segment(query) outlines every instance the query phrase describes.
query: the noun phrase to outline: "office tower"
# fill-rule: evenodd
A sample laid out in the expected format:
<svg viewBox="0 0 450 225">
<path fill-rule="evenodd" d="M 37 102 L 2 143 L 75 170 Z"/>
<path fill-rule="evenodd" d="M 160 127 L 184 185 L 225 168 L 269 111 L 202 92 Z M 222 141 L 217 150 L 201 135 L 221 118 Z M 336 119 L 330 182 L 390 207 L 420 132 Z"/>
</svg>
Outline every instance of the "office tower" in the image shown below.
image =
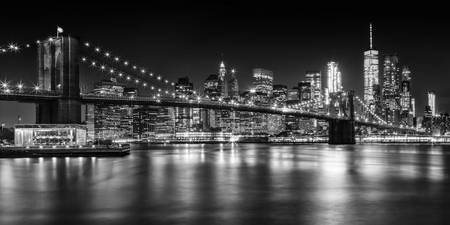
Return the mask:
<svg viewBox="0 0 450 225">
<path fill-rule="evenodd" d="M 327 77 L 327 83 L 328 93 L 331 94 L 337 93 L 342 91 L 343 90 L 342 83 L 342 77 L 341 73 L 339 69 L 338 63 L 334 62 L 335 61 L 330 61 L 327 65 L 328 70 Z"/>
<path fill-rule="evenodd" d="M 273 103 L 277 104 L 282 105 L 286 102 L 287 98 L 287 87 L 286 85 L 276 84 L 278 85 L 273 85 L 272 95 L 272 99 Z"/>
<path fill-rule="evenodd" d="M 316 110 L 320 108 L 323 108 L 322 89 L 321 71 L 307 71 L 305 75 L 306 79 L 306 81 L 310 83 L 311 85 L 312 96 L 311 97 L 313 101 L 314 99 L 314 107 Z"/>
<path fill-rule="evenodd" d="M 232 69 L 228 80 L 228 93 L 229 97 L 236 99 L 239 97 L 239 88 L 238 81 L 236 75 L 236 70 L 234 69 Z"/>
<path fill-rule="evenodd" d="M 208 78 L 204 81 L 203 86 L 203 93 L 205 97 L 210 99 L 213 100 L 218 100 L 221 96 L 221 87 L 219 84 L 219 76 L 215 74 L 212 74 L 208 76 Z"/>
<path fill-rule="evenodd" d="M 413 117 L 416 117 L 416 109 L 415 102 L 415 98 L 411 98 L 411 113 Z"/>
<path fill-rule="evenodd" d="M 311 83 L 307 81 L 302 81 L 298 83 L 298 93 L 300 102 L 304 102 L 309 101 L 312 99 L 312 90 Z"/>
<path fill-rule="evenodd" d="M 401 84 L 400 101 L 401 110 L 404 111 L 409 112 L 411 109 L 411 92 L 410 88 L 411 76 L 411 72 L 407 66 L 404 66 L 402 70 L 402 80 Z"/>
<path fill-rule="evenodd" d="M 395 123 L 395 124 L 399 121 L 400 113 L 400 76 L 399 61 L 397 56 L 393 55 L 389 55 L 384 58 L 383 81 L 382 91 L 383 101 L 383 116 L 385 120 L 389 123 Z"/>
<path fill-rule="evenodd" d="M 222 97 L 227 97 L 229 96 L 228 91 L 229 91 L 228 84 L 228 80 L 227 73 L 224 62 L 222 61 L 220 64 L 219 69 L 219 73 L 218 77 L 219 81 L 220 91 Z"/>
<path fill-rule="evenodd" d="M 386 56 L 384 61 L 383 80 L 383 97 L 386 99 L 394 98 L 399 95 L 400 80 L 400 76 L 399 61 L 397 56 L 395 55 L 389 55 L 387 56 Z"/>
<path fill-rule="evenodd" d="M 253 84 L 256 93 L 265 94 L 263 95 L 269 96 L 271 95 L 273 87 L 273 73 L 272 71 L 260 68 L 257 68 L 253 69 Z"/>
<path fill-rule="evenodd" d="M 428 103 L 429 109 L 431 113 L 431 116 L 435 117 L 437 113 L 436 110 L 436 96 L 434 92 L 433 91 L 429 91 L 427 94 L 428 98 Z"/>
<path fill-rule="evenodd" d="M 375 96 L 374 87 L 379 86 L 379 66 L 378 51 L 373 48 L 373 41 L 372 24 L 370 24 L 369 29 L 369 50 L 364 52 L 364 102 L 369 105 L 374 105 L 375 99 L 374 94 Z"/>
</svg>

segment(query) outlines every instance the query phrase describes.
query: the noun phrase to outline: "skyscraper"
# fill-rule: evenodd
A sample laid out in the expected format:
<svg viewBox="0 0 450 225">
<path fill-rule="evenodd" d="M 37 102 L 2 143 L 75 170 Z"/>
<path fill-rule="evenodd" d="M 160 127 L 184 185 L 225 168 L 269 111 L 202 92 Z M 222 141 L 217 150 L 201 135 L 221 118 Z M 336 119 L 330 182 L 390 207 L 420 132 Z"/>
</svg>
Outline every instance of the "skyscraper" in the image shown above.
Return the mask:
<svg viewBox="0 0 450 225">
<path fill-rule="evenodd" d="M 402 68 L 402 77 L 400 97 L 400 102 L 401 110 L 409 112 L 411 109 L 411 92 L 410 87 L 411 77 L 411 73 L 410 69 L 406 66 Z"/>
<path fill-rule="evenodd" d="M 384 97 L 393 98 L 399 94 L 400 79 L 400 75 L 399 62 L 398 57 L 395 55 L 389 55 L 387 56 L 386 56 L 384 61 L 383 80 L 383 95 Z"/>
<path fill-rule="evenodd" d="M 328 69 L 327 78 L 327 84 L 328 92 L 329 94 L 333 94 L 339 92 L 340 92 L 343 90 L 342 83 L 342 79 L 340 69 L 339 71 L 338 63 L 333 61 L 330 61 L 327 65 Z"/>
<path fill-rule="evenodd" d="M 224 62 L 222 61 L 220 64 L 219 70 L 219 74 L 218 76 L 219 80 L 219 84 L 221 91 L 221 96 L 224 97 L 228 97 L 228 90 L 229 92 L 228 85 L 227 73 Z"/>
<path fill-rule="evenodd" d="M 308 101 L 312 99 L 312 90 L 311 83 L 307 81 L 300 81 L 298 84 L 298 93 L 300 102 L 304 102 Z"/>
<path fill-rule="evenodd" d="M 229 97 L 233 98 L 237 98 L 239 95 L 239 88 L 238 81 L 236 75 L 236 70 L 234 69 L 232 69 L 228 80 L 227 82 L 228 84 L 228 93 Z"/>
<path fill-rule="evenodd" d="M 431 114 L 433 117 L 436 116 L 436 96 L 434 92 L 433 91 L 429 91 L 427 94 L 428 98 L 428 106 L 430 107 L 431 113 Z"/>
<path fill-rule="evenodd" d="M 383 116 L 388 123 L 396 123 L 399 121 L 400 113 L 400 76 L 399 61 L 397 55 L 389 55 L 384 58 L 383 81 L 382 95 L 383 97 Z"/>
<path fill-rule="evenodd" d="M 257 68 L 253 69 L 253 85 L 255 88 L 256 93 L 260 93 L 268 96 L 271 94 L 273 87 L 273 73 L 272 71 L 260 68 Z"/>
<path fill-rule="evenodd" d="M 307 71 L 305 75 L 306 79 L 306 81 L 310 83 L 311 85 L 312 96 L 311 97 L 313 101 L 314 99 L 314 106 L 316 109 L 321 108 L 323 107 L 322 100 L 322 89 L 321 72 L 319 71 Z"/>
<path fill-rule="evenodd" d="M 203 91 L 204 96 L 213 100 L 218 100 L 221 95 L 221 89 L 219 76 L 216 74 L 212 74 L 207 77 L 203 84 Z"/>
<path fill-rule="evenodd" d="M 374 105 L 375 98 L 374 97 L 375 93 L 374 86 L 379 85 L 379 66 L 378 51 L 373 49 L 373 41 L 372 24 L 370 24 L 369 29 L 369 50 L 364 52 L 364 100 L 366 104 L 370 105 Z"/>
</svg>

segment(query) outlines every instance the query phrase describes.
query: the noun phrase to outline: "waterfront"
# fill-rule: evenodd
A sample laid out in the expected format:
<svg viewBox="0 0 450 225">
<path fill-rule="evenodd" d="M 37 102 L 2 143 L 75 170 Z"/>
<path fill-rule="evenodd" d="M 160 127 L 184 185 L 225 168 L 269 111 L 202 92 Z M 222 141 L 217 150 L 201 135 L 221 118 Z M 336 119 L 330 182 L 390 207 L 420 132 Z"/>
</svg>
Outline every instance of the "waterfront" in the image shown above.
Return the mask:
<svg viewBox="0 0 450 225">
<path fill-rule="evenodd" d="M 204 145 L 200 144 L 152 145 L 149 149 L 133 150 L 129 156 L 113 158 L 103 158 L 97 157 L 0 159 L 0 224 L 246 224 L 442 224 L 450 220 L 446 208 L 450 207 L 450 146 L 416 145 L 387 145 L 383 144 L 335 146 L 325 144 L 305 145 L 226 144 Z"/>
</svg>

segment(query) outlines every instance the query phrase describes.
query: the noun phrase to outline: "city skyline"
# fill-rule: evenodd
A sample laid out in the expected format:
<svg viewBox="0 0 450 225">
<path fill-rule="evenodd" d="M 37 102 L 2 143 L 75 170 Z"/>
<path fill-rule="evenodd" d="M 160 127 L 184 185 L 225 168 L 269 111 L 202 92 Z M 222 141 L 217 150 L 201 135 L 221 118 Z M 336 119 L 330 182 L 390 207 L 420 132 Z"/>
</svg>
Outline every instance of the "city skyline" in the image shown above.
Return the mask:
<svg viewBox="0 0 450 225">
<path fill-rule="evenodd" d="M 285 25 L 273 31 L 275 25 L 264 23 L 273 18 L 261 18 L 261 21 L 249 19 L 250 15 L 242 15 L 242 10 L 237 10 L 236 17 L 254 25 L 249 27 L 237 26 L 233 32 L 220 31 L 210 38 L 213 45 L 204 42 L 196 43 L 193 38 L 206 33 L 198 32 L 200 28 L 208 27 L 208 33 L 222 29 L 212 27 L 213 22 L 223 22 L 223 29 L 228 30 L 236 18 L 228 22 L 219 15 L 205 25 L 199 21 L 210 13 L 201 14 L 192 17 L 194 32 L 185 44 L 175 37 L 173 31 L 157 32 L 158 39 L 142 30 L 146 21 L 128 29 L 141 37 L 121 34 L 115 34 L 123 38 L 123 42 L 116 39 L 103 41 L 102 36 L 110 35 L 114 30 L 110 24 L 102 26 L 94 20 L 101 15 L 88 15 L 89 20 L 81 17 L 80 21 L 92 21 L 92 28 L 83 28 L 70 19 L 70 15 L 62 17 L 60 26 L 67 32 L 92 37 L 119 54 L 133 57 L 139 64 L 146 65 L 173 80 L 185 76 L 191 77 L 195 87 L 199 87 L 208 74 L 217 72 L 217 62 L 223 59 L 227 65 L 231 65 L 235 68 L 241 90 L 248 88 L 251 83 L 252 69 L 260 67 L 274 71 L 274 84 L 296 83 L 305 79 L 305 72 L 309 70 L 319 70 L 325 75 L 327 61 L 337 61 L 342 72 L 342 81 L 345 89 L 352 89 L 361 94 L 363 89 L 363 59 L 362 52 L 369 44 L 367 26 L 372 21 L 376 35 L 375 44 L 381 59 L 384 55 L 397 52 L 401 62 L 410 66 L 412 75 L 413 96 L 416 100 L 416 111 L 422 115 L 426 100 L 426 92 L 432 90 L 436 91 L 438 110 L 448 111 L 446 90 L 439 86 L 435 77 L 427 75 L 429 70 L 436 75 L 445 73 L 435 71 L 443 66 L 430 69 L 417 62 L 417 56 L 411 53 L 414 49 L 409 45 L 407 49 L 400 51 L 409 40 L 404 43 L 399 42 L 406 30 L 415 26 L 424 31 L 430 31 L 429 25 L 434 21 L 433 19 L 407 18 L 369 19 L 362 17 L 356 21 L 352 18 L 343 18 L 333 21 L 324 16 L 313 22 L 303 17 L 287 16 L 274 21 Z M 12 41 L 22 42 L 20 34 L 29 33 L 37 37 L 54 34 L 54 24 L 46 26 L 34 33 L 29 24 L 25 25 L 19 20 L 5 26 L 9 37 L 2 37 L 2 43 L 8 43 Z M 34 70 L 33 62 L 27 62 L 24 70 L 10 69 L 10 65 L 18 68 L 17 60 L 22 58 L 22 53 L 10 59 L 6 59 L 1 65 L 4 70 L 0 72 L 3 77 L 16 77 L 25 80 Z M 135 40 L 149 38 L 154 41 L 164 37 L 173 37 L 156 43 L 166 43 L 155 51 L 145 51 L 156 44 L 151 41 L 141 50 L 136 49 Z M 267 26 L 267 37 L 256 38 L 257 43 L 246 47 L 250 40 L 241 40 L 255 37 L 257 28 L 263 29 Z M 182 13 L 177 17 L 173 15 L 181 10 L 177 9 L 167 16 L 174 16 L 173 21 L 162 21 L 170 27 L 178 27 L 179 18 L 185 18 L 188 13 Z M 312 45 L 323 45 L 325 46 L 312 52 L 313 47 L 301 49 L 302 43 L 311 38 L 320 39 L 312 41 Z M 126 19 L 120 17 L 111 19 L 114 25 L 121 24 L 129 24 L 137 17 Z M 193 46 L 199 46 L 199 51 L 193 59 L 186 60 L 187 54 L 191 54 Z M 323 29 L 335 32 L 339 30 L 337 37 L 324 37 Z M 280 44 L 280 36 L 291 33 L 294 37 L 287 38 L 287 44 Z M 29 61 L 33 61 L 36 53 L 22 52 Z M 443 35 L 438 40 L 443 39 L 448 33 L 433 29 L 434 35 Z M 234 47 L 229 44 L 236 41 L 243 50 L 233 52 Z M 164 47 L 168 47 L 169 53 L 163 55 L 162 59 L 157 59 Z M 392 26 L 405 20 L 410 20 L 417 23 L 402 23 L 402 27 Z M 192 46 L 176 50 L 170 45 Z M 305 28 L 300 31 L 292 31 L 292 25 Z M 21 109 L 21 115 L 25 122 L 27 109 Z M 417 40 L 425 39 L 418 31 Z M 42 17 L 39 22 L 48 21 L 50 18 Z M 2 107 L 14 104 L 1 102 Z M 279 55 L 278 51 L 284 51 L 287 55 Z M 418 84 L 423 84 L 426 79 L 430 83 L 423 86 Z M 17 112 L 8 118 L 17 118 Z M 445 75 L 435 76 L 444 80 Z M 358 44 L 348 43 L 356 39 Z M 174 56 L 170 61 L 163 59 Z M 149 18 L 147 14 L 138 17 Z M 250 33 L 250 37 L 241 35 Z M 209 36 L 199 40 L 207 40 Z M 437 63 L 445 59 L 437 59 Z M 433 24 L 434 28 L 440 24 Z M 102 30 L 106 34 L 99 34 Z"/>
</svg>

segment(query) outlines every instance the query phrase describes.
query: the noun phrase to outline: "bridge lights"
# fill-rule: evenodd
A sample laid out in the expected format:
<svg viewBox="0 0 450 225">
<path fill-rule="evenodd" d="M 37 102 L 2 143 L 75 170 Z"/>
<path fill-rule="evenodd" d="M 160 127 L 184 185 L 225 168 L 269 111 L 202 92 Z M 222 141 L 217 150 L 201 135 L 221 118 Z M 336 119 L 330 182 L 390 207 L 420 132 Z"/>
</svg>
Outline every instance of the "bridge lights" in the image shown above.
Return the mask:
<svg viewBox="0 0 450 225">
<path fill-rule="evenodd" d="M 137 79 L 136 78 L 135 83 L 139 83 L 139 80 Z"/>
<path fill-rule="evenodd" d="M 109 51 L 108 53 L 107 51 L 105 54 L 106 57 L 109 57 L 110 55 Z"/>
<path fill-rule="evenodd" d="M 86 57 L 82 57 L 82 61 L 85 62 L 87 60 Z"/>
<path fill-rule="evenodd" d="M 37 85 L 35 85 L 34 88 L 35 91 L 39 91 L 40 89 L 41 88 Z"/>
<path fill-rule="evenodd" d="M 117 63 L 119 61 L 119 57 L 115 57 L 114 59 Z"/>
<path fill-rule="evenodd" d="M 121 77 L 123 76 L 123 73 L 120 73 L 118 74 L 120 78 Z"/>
<path fill-rule="evenodd" d="M 161 80 L 161 76 L 158 76 L 157 79 L 160 80 Z"/>
<path fill-rule="evenodd" d="M 93 61 L 91 64 L 92 66 L 96 66 L 96 62 Z"/>
<path fill-rule="evenodd" d="M 110 69 L 110 73 L 113 74 L 114 73 L 114 69 Z"/>
<path fill-rule="evenodd" d="M 4 89 L 8 88 L 8 83 L 6 81 L 1 83 L 2 88 L 6 88 Z"/>
<path fill-rule="evenodd" d="M 147 85 L 147 83 L 144 82 L 143 85 L 145 88 Z"/>
<path fill-rule="evenodd" d="M 125 61 L 124 64 L 126 66 L 129 64 L 128 61 Z"/>
<path fill-rule="evenodd" d="M 131 79 L 130 76 L 127 76 L 126 79 L 129 80 Z"/>
<path fill-rule="evenodd" d="M 22 83 L 18 83 L 20 84 L 17 84 L 17 88 L 19 89 L 20 92 L 23 88 L 23 84 Z"/>
<path fill-rule="evenodd" d="M 100 48 L 96 47 L 95 50 L 96 52 L 100 52 Z"/>
<path fill-rule="evenodd" d="M 136 69 L 137 69 L 137 66 L 134 66 L 131 68 Z"/>
<path fill-rule="evenodd" d="M 148 75 L 152 77 L 153 75 L 153 73 L 151 73 Z"/>
<path fill-rule="evenodd" d="M 87 47 L 91 46 L 90 45 L 87 41 L 84 45 Z"/>
<path fill-rule="evenodd" d="M 141 69 L 141 73 L 145 73 L 146 72 L 145 69 Z"/>
<path fill-rule="evenodd" d="M 154 86 L 151 86 L 151 90 L 154 90 Z"/>
</svg>

